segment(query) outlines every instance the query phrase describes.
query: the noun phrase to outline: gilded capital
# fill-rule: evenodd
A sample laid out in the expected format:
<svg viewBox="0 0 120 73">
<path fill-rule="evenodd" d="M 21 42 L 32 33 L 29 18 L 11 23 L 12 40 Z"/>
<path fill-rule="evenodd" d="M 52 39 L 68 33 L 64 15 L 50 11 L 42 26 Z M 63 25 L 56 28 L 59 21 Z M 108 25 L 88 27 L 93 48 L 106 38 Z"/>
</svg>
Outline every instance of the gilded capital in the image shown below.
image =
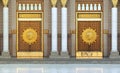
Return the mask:
<svg viewBox="0 0 120 73">
<path fill-rule="evenodd" d="M 7 7 L 8 3 L 9 0 L 2 0 L 4 7 Z"/>
<path fill-rule="evenodd" d="M 51 3 L 54 8 L 56 6 L 57 0 L 51 0 Z"/>
<path fill-rule="evenodd" d="M 61 0 L 62 5 L 64 8 L 67 2 L 67 0 Z"/>
<path fill-rule="evenodd" d="M 118 1 L 119 0 L 112 0 L 113 6 L 116 7 L 117 7 Z"/>
</svg>

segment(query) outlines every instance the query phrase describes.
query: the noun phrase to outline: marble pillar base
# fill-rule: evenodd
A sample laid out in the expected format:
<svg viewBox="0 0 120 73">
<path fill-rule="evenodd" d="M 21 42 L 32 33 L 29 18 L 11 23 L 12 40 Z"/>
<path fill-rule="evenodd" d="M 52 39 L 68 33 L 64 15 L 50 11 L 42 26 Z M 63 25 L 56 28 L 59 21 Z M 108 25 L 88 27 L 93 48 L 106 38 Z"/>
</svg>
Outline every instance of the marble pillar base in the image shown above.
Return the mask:
<svg viewBox="0 0 120 73">
<path fill-rule="evenodd" d="M 119 52 L 111 52 L 110 57 L 111 58 L 120 58 Z"/>
<path fill-rule="evenodd" d="M 67 53 L 69 52 L 61 52 L 61 53 L 60 57 L 61 56 L 64 58 L 70 58 L 69 54 Z"/>
<path fill-rule="evenodd" d="M 58 55 L 58 52 L 51 52 L 51 56 L 50 54 L 49 58 L 59 59 L 60 57 L 60 59 L 63 58 L 69 58 L 69 56 L 67 52 L 61 52 L 61 55 Z"/>
<path fill-rule="evenodd" d="M 2 52 L 2 56 L 0 58 L 11 58 L 10 54 L 8 53 L 10 52 Z"/>
</svg>

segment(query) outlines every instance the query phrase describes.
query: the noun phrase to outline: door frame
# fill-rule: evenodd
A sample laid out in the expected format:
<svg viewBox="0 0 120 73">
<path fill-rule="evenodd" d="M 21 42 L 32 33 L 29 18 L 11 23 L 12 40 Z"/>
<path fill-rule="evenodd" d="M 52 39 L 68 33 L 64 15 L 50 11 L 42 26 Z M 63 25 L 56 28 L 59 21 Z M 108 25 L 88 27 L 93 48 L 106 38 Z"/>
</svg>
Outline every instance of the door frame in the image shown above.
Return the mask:
<svg viewBox="0 0 120 73">
<path fill-rule="evenodd" d="M 44 20 L 43 16 L 43 12 L 16 12 L 17 16 L 16 14 L 16 20 L 17 24 L 16 29 L 17 27 L 17 31 L 16 40 L 17 38 L 16 43 L 17 43 L 16 50 L 17 50 L 16 53 L 17 58 L 43 58 L 44 50 L 44 26 L 43 22 Z M 18 51 L 19 49 L 18 43 L 19 45 L 18 36 L 18 32 L 19 34 L 18 29 L 19 29 L 18 24 L 19 26 L 18 21 L 26 21 L 27 21 L 27 18 L 22 18 L 24 19 L 20 18 L 19 19 L 19 14 L 20 14 L 24 13 L 22 14 L 26 13 L 30 14 L 28 13 L 37 14 L 41 14 L 41 18 L 31 18 L 33 17 L 29 18 L 31 21 L 38 21 L 42 22 L 42 28 L 41 26 L 42 30 L 42 35 L 41 33 L 42 37 L 41 36 L 42 41 L 41 45 L 42 47 L 42 51 L 38 52 L 20 52 Z M 36 19 L 38 20 L 33 20 Z M 27 17 L 28 17 L 28 16 L 27 15 Z M 26 20 L 25 20 L 25 19 L 26 19 Z"/>
<path fill-rule="evenodd" d="M 75 55 L 76 53 L 76 59 L 102 59 L 103 58 L 104 44 L 103 46 L 104 42 L 104 34 L 103 36 L 104 32 L 103 34 L 104 30 L 103 19 L 103 12 L 76 12 L 76 31 L 75 29 L 76 33 L 76 38 L 75 36 L 76 40 L 75 38 L 76 42 L 76 50 L 75 48 L 76 52 Z M 89 52 L 91 51 L 78 51 L 78 22 L 80 21 L 100 21 L 101 23 L 101 51 Z M 79 14 L 82 14 L 80 13 L 85 14 L 90 14 L 90 13 L 94 14 L 98 13 L 96 14 L 100 14 L 100 17 L 89 17 L 89 15 L 87 19 L 87 17 L 79 18 Z"/>
</svg>

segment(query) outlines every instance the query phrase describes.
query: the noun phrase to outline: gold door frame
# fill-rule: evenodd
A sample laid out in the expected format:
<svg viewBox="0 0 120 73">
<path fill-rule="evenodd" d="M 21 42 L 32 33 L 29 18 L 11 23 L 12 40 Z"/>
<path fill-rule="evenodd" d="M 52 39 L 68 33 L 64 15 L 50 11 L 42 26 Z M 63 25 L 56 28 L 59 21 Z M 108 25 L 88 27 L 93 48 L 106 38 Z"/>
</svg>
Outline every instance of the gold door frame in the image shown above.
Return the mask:
<svg viewBox="0 0 120 73">
<path fill-rule="evenodd" d="M 104 25 L 103 25 L 103 12 L 76 12 L 76 34 L 75 35 L 77 36 L 75 38 L 76 38 L 76 59 L 102 59 L 103 58 L 103 49 L 104 49 L 103 47 L 105 46 L 103 44 L 104 44 L 104 36 L 103 36 L 103 32 L 105 31 L 103 29 L 104 28 Z M 78 21 L 79 21 L 78 14 L 82 13 L 82 14 L 90 14 L 90 13 L 95 14 L 97 13 L 97 14 L 100 14 L 101 16 L 100 18 L 96 16 L 95 17 L 91 17 L 91 18 L 90 17 L 85 17 L 85 18 L 83 17 L 83 19 L 85 19 L 86 21 L 95 21 L 96 20 L 96 21 L 101 21 L 101 51 L 96 51 L 96 52 L 89 52 L 89 51 L 78 51 Z M 99 18 L 99 20 L 97 20 Z M 82 19 L 82 18 L 81 19 Z M 81 21 L 82 21 L 82 20 Z"/>
<path fill-rule="evenodd" d="M 16 49 L 17 47 L 17 53 L 16 51 L 17 58 L 43 58 L 43 53 L 44 55 L 43 51 L 44 53 L 43 49 L 44 51 L 44 27 L 43 23 L 44 19 L 43 16 L 43 12 L 15 12 L 17 13 L 16 17 L 17 15 L 17 21 L 16 19 L 17 23 L 17 27 L 16 25 L 17 31 L 17 35 L 16 40 L 17 38 L 16 42 L 17 44 Z M 43 22 L 42 23 L 42 38 L 41 36 L 42 41 L 41 39 L 42 43 L 41 42 L 42 46 L 41 44 L 42 48 L 42 51 L 38 52 L 19 52 L 18 49 L 19 49 L 18 44 L 19 43 L 18 40 L 18 28 L 19 30 L 18 24 L 19 26 L 18 21 L 19 21 L 18 18 L 19 20 L 18 14 L 19 16 L 19 13 L 23 14 L 21 13 L 25 14 L 26 13 L 31 14 L 29 13 L 36 14 L 41 14 L 42 15 L 40 19 L 36 20 L 39 21 Z M 31 15 L 29 19 L 33 20 L 31 21 L 37 21 L 32 19 L 35 18 L 35 17 L 32 18 Z M 21 21 L 27 21 L 27 18 L 23 18 L 25 19 Z M 38 18 L 37 16 L 36 18 Z M 23 15 L 23 17 L 24 17 L 24 16 Z"/>
</svg>

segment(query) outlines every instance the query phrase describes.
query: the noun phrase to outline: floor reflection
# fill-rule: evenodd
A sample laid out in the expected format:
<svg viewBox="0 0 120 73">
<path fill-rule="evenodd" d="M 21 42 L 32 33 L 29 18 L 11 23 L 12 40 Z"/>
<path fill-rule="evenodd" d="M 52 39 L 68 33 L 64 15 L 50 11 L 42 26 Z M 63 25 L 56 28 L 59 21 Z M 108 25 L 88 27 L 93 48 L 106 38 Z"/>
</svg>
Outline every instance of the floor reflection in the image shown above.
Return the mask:
<svg viewBox="0 0 120 73">
<path fill-rule="evenodd" d="M 40 73 L 44 73 L 43 70 L 43 68 L 17 68 L 17 73 L 35 73 L 39 72 Z"/>
<path fill-rule="evenodd" d="M 0 73 L 120 73 L 120 65 L 110 64 L 112 65 L 104 64 L 1 64 L 0 67 Z"/>
<path fill-rule="evenodd" d="M 76 68 L 76 73 L 82 73 L 80 72 L 85 73 L 103 73 L 103 68 Z"/>
</svg>

